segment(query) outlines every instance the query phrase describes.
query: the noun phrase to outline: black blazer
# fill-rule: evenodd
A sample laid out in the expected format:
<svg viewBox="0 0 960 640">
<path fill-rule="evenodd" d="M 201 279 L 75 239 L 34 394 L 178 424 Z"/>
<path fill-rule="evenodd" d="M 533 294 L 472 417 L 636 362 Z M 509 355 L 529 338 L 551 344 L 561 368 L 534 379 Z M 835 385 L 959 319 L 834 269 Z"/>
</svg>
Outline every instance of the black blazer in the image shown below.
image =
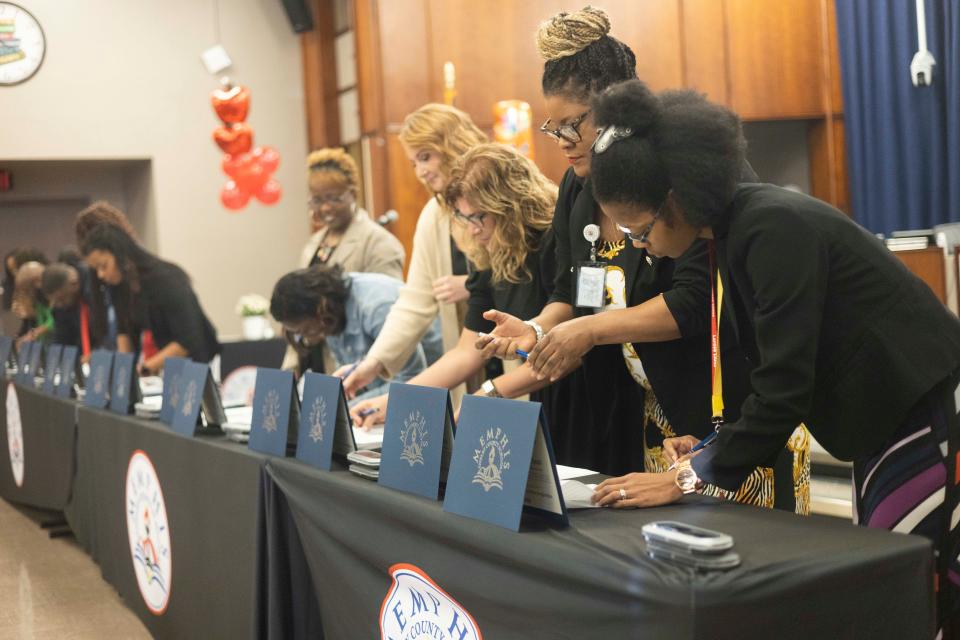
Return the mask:
<svg viewBox="0 0 960 640">
<path fill-rule="evenodd" d="M 878 451 L 921 397 L 960 366 L 960 321 L 941 304 L 926 285 L 914 275 L 873 235 L 824 202 L 768 184 L 740 185 L 720 224 L 713 228 L 721 276 L 725 289 L 723 311 L 735 325 L 735 337 L 756 367 L 750 377 L 754 391 L 743 404 L 741 420 L 722 428 L 716 444 L 694 458 L 694 467 L 704 480 L 733 490 L 753 467 L 772 461 L 801 421 L 831 454 L 843 460 L 859 459 Z"/>
<path fill-rule="evenodd" d="M 635 343 L 635 347 L 658 401 L 676 434 L 703 437 L 711 430 L 711 382 L 709 328 L 709 304 L 710 288 L 707 244 L 701 240 L 679 259 L 651 257 L 649 264 L 644 252 L 627 243 L 625 268 L 627 305 L 635 306 L 662 294 L 680 329 L 682 339 L 656 343 Z M 595 213 L 598 208 L 591 189 L 569 169 L 562 179 L 553 227 L 557 237 L 557 275 L 551 302 L 562 302 L 573 305 L 572 285 L 576 264 L 589 259 L 590 243 L 583 238 L 583 227 L 595 222 Z M 749 392 L 749 366 L 734 341 L 724 344 L 723 363 L 724 396 L 727 406 L 725 416 L 729 421 L 738 418 L 740 405 Z M 594 310 L 573 307 L 576 316 L 590 315 Z M 721 327 L 721 334 L 733 331 Z"/>
<path fill-rule="evenodd" d="M 176 341 L 184 347 L 193 361 L 207 363 L 221 350 L 215 329 L 205 314 L 185 272 L 176 265 L 158 259 L 150 268 L 140 272 L 141 291 L 139 298 L 146 328 L 151 329 L 157 347 L 161 349 L 171 342 Z"/>
</svg>

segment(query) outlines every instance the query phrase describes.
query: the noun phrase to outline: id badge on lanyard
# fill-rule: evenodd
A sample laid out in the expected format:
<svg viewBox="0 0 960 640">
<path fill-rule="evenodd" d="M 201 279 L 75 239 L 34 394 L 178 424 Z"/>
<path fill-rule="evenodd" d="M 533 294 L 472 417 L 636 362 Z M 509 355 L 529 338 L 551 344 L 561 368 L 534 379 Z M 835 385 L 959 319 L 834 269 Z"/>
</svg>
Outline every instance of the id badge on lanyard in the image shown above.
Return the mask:
<svg viewBox="0 0 960 640">
<path fill-rule="evenodd" d="M 574 298 L 576 307 L 581 308 L 602 309 L 604 305 L 605 295 L 606 263 L 596 260 L 596 243 L 600 235 L 600 230 L 597 224 L 589 224 L 584 227 L 583 234 L 584 238 L 591 243 L 590 260 L 579 262 L 576 267 L 575 276 L 575 291 Z"/>
</svg>

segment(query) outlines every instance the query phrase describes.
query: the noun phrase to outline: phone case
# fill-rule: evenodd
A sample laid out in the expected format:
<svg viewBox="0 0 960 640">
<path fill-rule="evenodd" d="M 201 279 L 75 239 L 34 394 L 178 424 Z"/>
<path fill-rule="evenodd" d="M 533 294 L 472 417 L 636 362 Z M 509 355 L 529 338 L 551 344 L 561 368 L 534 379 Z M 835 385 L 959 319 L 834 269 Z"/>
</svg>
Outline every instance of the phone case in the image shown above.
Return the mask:
<svg viewBox="0 0 960 640">
<path fill-rule="evenodd" d="M 685 550 L 696 551 L 703 553 L 721 553 L 733 547 L 734 542 L 732 537 L 724 533 L 674 521 L 656 521 L 644 525 L 641 530 L 645 539 Z"/>
<path fill-rule="evenodd" d="M 352 464 L 347 468 L 350 472 L 368 479 L 377 480 L 379 476 L 378 470 L 370 467 L 357 464 Z"/>
<path fill-rule="evenodd" d="M 651 558 L 667 560 L 675 563 L 694 568 L 708 570 L 724 570 L 734 568 L 741 563 L 740 557 L 736 552 L 728 551 L 724 553 L 712 555 L 693 555 L 677 549 L 648 543 L 647 552 Z"/>
</svg>

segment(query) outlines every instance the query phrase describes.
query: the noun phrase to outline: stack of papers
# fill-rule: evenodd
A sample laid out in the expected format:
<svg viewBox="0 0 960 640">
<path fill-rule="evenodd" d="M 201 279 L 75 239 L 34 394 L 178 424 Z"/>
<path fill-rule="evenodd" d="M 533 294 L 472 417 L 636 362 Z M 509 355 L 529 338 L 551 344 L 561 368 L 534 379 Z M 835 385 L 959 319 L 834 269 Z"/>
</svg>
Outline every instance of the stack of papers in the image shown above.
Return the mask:
<svg viewBox="0 0 960 640">
<path fill-rule="evenodd" d="M 598 508 L 598 506 L 590 501 L 597 484 L 586 484 L 574 479 L 594 475 L 599 472 L 587 469 L 557 465 L 557 471 L 565 504 L 568 509 Z"/>
<path fill-rule="evenodd" d="M 140 402 L 136 403 L 134 410 L 137 417 L 149 419 L 158 419 L 160 414 L 162 403 L 162 396 L 147 396 Z"/>
</svg>

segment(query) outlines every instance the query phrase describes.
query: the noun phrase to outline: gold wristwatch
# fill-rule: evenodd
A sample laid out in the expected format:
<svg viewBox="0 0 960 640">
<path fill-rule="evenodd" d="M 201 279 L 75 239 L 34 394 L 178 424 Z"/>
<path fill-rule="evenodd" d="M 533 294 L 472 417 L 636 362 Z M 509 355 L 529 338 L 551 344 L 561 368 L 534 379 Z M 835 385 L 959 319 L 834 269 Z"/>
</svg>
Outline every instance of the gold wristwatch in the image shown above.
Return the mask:
<svg viewBox="0 0 960 640">
<path fill-rule="evenodd" d="M 704 483 L 699 478 L 694 469 L 692 468 L 690 459 L 686 459 L 676 465 L 677 472 L 675 480 L 676 486 L 685 494 L 695 493 L 702 489 Z"/>
</svg>

